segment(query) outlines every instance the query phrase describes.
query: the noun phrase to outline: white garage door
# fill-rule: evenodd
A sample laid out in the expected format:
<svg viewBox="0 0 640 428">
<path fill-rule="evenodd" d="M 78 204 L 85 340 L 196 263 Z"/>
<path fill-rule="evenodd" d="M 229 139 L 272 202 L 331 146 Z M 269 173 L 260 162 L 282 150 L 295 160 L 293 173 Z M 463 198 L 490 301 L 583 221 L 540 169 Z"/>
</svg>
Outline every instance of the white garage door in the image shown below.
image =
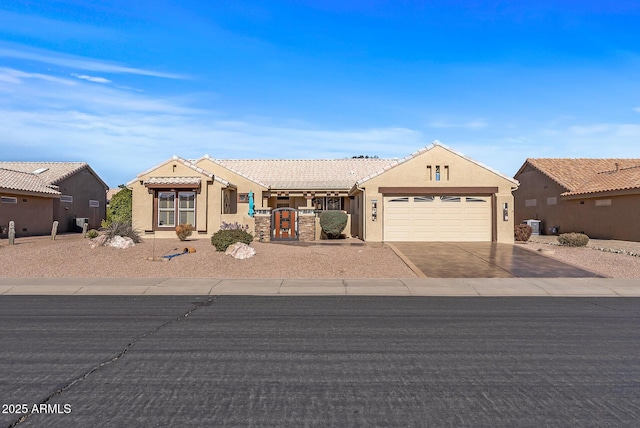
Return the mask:
<svg viewBox="0 0 640 428">
<path fill-rule="evenodd" d="M 384 241 L 491 241 L 491 198 L 474 196 L 411 196 L 407 197 L 384 197 Z"/>
</svg>

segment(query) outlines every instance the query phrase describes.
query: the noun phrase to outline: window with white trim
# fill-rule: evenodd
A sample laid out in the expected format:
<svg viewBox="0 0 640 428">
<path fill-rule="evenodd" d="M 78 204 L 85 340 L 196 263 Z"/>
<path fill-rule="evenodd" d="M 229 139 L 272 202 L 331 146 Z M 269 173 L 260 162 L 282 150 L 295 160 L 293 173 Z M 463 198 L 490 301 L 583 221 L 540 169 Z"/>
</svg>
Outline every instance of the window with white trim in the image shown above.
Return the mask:
<svg viewBox="0 0 640 428">
<path fill-rule="evenodd" d="M 192 191 L 159 191 L 157 195 L 158 207 L 158 227 L 173 227 L 179 224 L 191 223 L 195 227 L 195 219 L 196 193 Z"/>
<path fill-rule="evenodd" d="M 60 202 L 67 203 L 73 203 L 73 196 L 71 195 L 61 195 L 60 198 Z"/>
<path fill-rule="evenodd" d="M 195 225 L 195 192 L 178 192 L 178 219 L 180 224 L 190 223 L 191 225 Z"/>
<path fill-rule="evenodd" d="M 17 198 L 15 197 L 1 196 L 0 199 L 0 203 L 17 204 Z"/>
<path fill-rule="evenodd" d="M 100 205 L 98 200 L 89 200 L 89 207 L 94 208 L 98 208 Z"/>
<path fill-rule="evenodd" d="M 158 192 L 158 226 L 175 226 L 175 192 Z"/>
<path fill-rule="evenodd" d="M 320 210 L 318 211 L 327 210 L 342 210 L 342 197 L 316 197 L 312 199 L 312 204 L 315 210 Z"/>
</svg>

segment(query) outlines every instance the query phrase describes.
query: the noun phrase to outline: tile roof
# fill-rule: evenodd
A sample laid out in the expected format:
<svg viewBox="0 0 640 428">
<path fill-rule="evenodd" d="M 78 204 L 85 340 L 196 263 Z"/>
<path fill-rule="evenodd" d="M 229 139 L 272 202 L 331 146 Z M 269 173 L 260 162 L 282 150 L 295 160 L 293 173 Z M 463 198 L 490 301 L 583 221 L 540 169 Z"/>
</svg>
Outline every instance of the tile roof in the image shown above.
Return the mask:
<svg viewBox="0 0 640 428">
<path fill-rule="evenodd" d="M 287 160 L 231 160 L 209 159 L 230 170 L 263 186 L 273 189 L 349 189 L 360 179 L 383 169 L 398 161 L 391 159 L 381 159 L 377 158 L 363 159 L 356 159 L 349 158 L 345 159 Z"/>
<path fill-rule="evenodd" d="M 219 177 L 208 171 L 201 168 L 194 163 L 194 161 L 185 159 L 176 155 L 174 155 L 169 159 L 158 164 L 138 174 L 136 179 L 131 180 L 126 184 L 129 186 L 142 177 L 163 166 L 169 163 L 173 162 L 177 162 L 181 163 L 196 172 L 214 180 L 226 186 L 235 187 L 233 184 Z"/>
<path fill-rule="evenodd" d="M 597 158 L 533 158 L 525 162 L 534 167 L 566 189 L 562 196 L 605 192 L 621 190 L 640 189 L 640 159 Z"/>
<path fill-rule="evenodd" d="M 57 184 L 81 170 L 86 168 L 89 172 L 93 174 L 100 183 L 108 190 L 107 185 L 91 168 L 87 163 L 83 162 L 0 162 L 0 168 L 3 168 L 28 173 L 36 173 L 42 180 L 48 184 L 56 185 Z"/>
<path fill-rule="evenodd" d="M 13 170 L 12 169 L 0 168 L 0 189 L 10 190 L 34 193 L 53 196 L 60 195 L 60 192 L 56 190 L 54 186 L 46 182 L 39 176 L 35 174 Z"/>
<path fill-rule="evenodd" d="M 152 177 L 145 181 L 145 184 L 158 185 L 198 185 L 202 182 L 200 177 L 193 177 L 187 176 L 185 177 Z"/>
</svg>

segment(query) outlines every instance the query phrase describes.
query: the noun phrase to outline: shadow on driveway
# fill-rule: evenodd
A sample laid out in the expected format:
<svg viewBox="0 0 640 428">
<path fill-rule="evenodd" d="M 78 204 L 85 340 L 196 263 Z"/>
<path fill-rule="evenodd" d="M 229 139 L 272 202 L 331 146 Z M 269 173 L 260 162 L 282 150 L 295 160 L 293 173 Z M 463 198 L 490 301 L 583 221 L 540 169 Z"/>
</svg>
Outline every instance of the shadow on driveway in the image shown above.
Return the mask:
<svg viewBox="0 0 640 428">
<path fill-rule="evenodd" d="M 484 242 L 395 242 L 391 244 L 428 277 L 439 278 L 538 278 L 546 277 L 551 278 L 563 277 L 572 278 L 603 277 L 602 275 L 579 268 L 522 248 L 516 245 Z"/>
</svg>

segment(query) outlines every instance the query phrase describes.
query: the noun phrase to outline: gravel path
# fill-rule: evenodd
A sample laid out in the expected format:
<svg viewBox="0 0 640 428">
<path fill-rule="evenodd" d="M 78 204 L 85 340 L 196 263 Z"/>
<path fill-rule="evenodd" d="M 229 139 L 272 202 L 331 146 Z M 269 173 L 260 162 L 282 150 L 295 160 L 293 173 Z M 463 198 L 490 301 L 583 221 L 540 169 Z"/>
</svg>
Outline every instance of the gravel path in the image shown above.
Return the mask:
<svg viewBox="0 0 640 428">
<path fill-rule="evenodd" d="M 119 249 L 108 247 L 91 248 L 89 239 L 84 239 L 78 234 L 60 235 L 54 242 L 48 237 L 17 238 L 15 246 L 9 246 L 7 240 L 0 241 L 0 276 L 5 277 L 159 277 L 164 278 L 185 277 L 242 278 L 412 278 L 417 277 L 390 248 L 381 244 L 357 242 L 349 245 L 344 241 L 339 245 L 332 244 L 300 245 L 255 242 L 251 244 L 256 250 L 256 256 L 240 261 L 215 250 L 208 236 L 183 242 L 176 239 L 158 239 L 148 238 L 130 249 Z M 178 256 L 169 261 L 150 261 L 146 258 L 180 252 L 186 247 L 194 247 L 197 252 Z"/>
</svg>

